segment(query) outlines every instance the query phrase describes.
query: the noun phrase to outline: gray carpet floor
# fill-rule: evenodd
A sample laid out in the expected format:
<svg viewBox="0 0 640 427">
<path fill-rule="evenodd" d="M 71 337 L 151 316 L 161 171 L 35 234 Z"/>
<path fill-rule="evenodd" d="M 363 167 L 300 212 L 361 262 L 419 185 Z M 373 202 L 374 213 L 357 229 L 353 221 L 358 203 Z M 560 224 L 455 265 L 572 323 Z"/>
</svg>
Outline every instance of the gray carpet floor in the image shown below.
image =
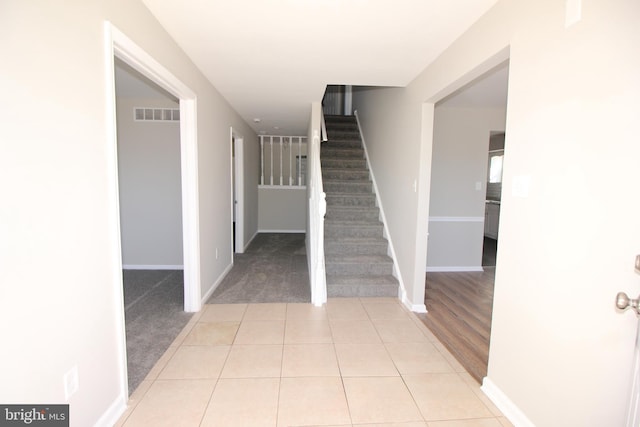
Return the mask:
<svg viewBox="0 0 640 427">
<path fill-rule="evenodd" d="M 134 391 L 191 318 L 192 314 L 183 312 L 183 272 L 175 270 L 123 270 L 129 389 L 130 395 Z M 304 234 L 274 233 L 264 233 L 256 236 L 244 254 L 234 254 L 234 265 L 207 303 L 211 304 L 224 303 L 311 302 Z"/>
<path fill-rule="evenodd" d="M 245 252 L 234 256 L 234 266 L 215 291 L 207 303 L 211 304 L 228 303 L 258 303 L 281 302 L 310 302 L 310 288 L 305 243 L 305 234 L 295 233 L 261 233 L 256 236 Z"/>
<path fill-rule="evenodd" d="M 183 272 L 172 270 L 123 270 L 124 291 L 128 381 L 129 394 L 133 392 L 188 322 L 192 315 L 183 311 Z"/>
</svg>

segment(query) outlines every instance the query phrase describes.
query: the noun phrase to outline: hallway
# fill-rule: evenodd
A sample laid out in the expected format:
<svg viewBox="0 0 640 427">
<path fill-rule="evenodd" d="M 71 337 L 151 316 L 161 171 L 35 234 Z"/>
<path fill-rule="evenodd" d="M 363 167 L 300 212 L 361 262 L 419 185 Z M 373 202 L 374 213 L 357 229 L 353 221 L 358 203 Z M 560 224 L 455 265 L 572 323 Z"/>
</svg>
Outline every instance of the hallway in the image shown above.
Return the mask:
<svg viewBox="0 0 640 427">
<path fill-rule="evenodd" d="M 476 382 L 417 318 L 394 298 L 335 298 L 320 308 L 304 303 L 230 304 L 207 305 L 200 313 L 196 313 L 129 400 L 129 407 L 117 426 L 310 426 L 315 425 L 338 426 L 371 425 L 417 427 L 471 426 L 496 427 L 512 426 L 484 395 Z"/>
</svg>

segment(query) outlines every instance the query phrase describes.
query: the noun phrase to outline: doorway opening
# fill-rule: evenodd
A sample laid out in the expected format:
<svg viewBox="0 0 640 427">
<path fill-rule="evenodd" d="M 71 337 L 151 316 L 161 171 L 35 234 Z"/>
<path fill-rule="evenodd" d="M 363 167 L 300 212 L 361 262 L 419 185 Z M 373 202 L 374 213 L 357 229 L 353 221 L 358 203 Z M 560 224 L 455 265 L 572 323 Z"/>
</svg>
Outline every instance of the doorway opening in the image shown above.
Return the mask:
<svg viewBox="0 0 640 427">
<path fill-rule="evenodd" d="M 232 189 L 231 187 L 232 197 L 231 203 L 232 209 L 232 253 L 244 253 L 245 247 L 244 240 L 245 232 L 245 215 L 244 200 L 245 196 L 244 185 L 244 139 L 231 128 L 230 130 L 231 148 L 232 157 L 231 158 L 231 175 Z"/>
<path fill-rule="evenodd" d="M 180 208 L 182 221 L 181 236 L 183 274 L 183 312 L 192 312 L 199 311 L 201 307 L 198 204 L 196 103 L 195 94 L 164 67 L 110 23 L 106 22 L 104 27 L 106 48 L 105 69 L 107 96 L 108 131 L 111 144 L 110 156 L 114 204 L 117 208 L 113 232 L 114 245 L 119 251 L 116 257 L 120 262 L 113 266 L 115 278 L 120 278 L 116 291 L 117 298 L 121 301 L 121 312 L 116 314 L 121 345 L 120 360 L 122 396 L 129 396 L 128 384 L 125 313 L 125 307 L 122 274 L 122 240 L 121 235 L 120 206 L 118 198 L 120 184 L 118 177 L 118 150 L 116 110 L 115 63 L 128 67 L 147 79 L 179 102 L 178 113 L 179 117 L 180 155 Z M 161 111 L 160 115 L 161 119 L 166 112 Z"/>
<path fill-rule="evenodd" d="M 490 255 L 490 243 L 495 242 L 494 251 L 497 247 L 498 235 L 497 218 L 489 218 L 496 223 L 488 223 L 488 215 L 501 203 L 501 186 L 496 186 L 490 173 L 497 170 L 496 160 L 493 170 L 487 160 L 490 149 L 490 134 L 501 133 L 504 147 L 509 62 L 505 61 L 492 67 L 484 64 L 484 73 L 479 73 L 435 104 L 434 112 L 427 268 L 425 287 L 425 303 L 428 313 L 420 316 L 423 321 L 475 379 L 481 382 L 487 371 L 494 283 L 497 251 L 490 263 L 483 259 L 483 254 Z M 487 236 L 487 226 L 491 230 Z"/>
</svg>

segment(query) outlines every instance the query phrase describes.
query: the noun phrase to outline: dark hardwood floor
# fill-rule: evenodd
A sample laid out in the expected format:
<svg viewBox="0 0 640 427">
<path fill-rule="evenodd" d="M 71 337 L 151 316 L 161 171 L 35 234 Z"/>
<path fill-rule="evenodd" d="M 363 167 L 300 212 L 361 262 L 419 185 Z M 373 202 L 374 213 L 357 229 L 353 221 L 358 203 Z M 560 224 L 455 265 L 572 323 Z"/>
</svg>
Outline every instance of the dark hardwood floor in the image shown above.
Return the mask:
<svg viewBox="0 0 640 427">
<path fill-rule="evenodd" d="M 426 278 L 425 303 L 428 313 L 418 315 L 422 321 L 447 348 L 469 373 L 479 382 L 486 376 L 487 370 L 495 271 L 495 267 L 485 267 L 485 272 L 427 273 Z"/>
</svg>

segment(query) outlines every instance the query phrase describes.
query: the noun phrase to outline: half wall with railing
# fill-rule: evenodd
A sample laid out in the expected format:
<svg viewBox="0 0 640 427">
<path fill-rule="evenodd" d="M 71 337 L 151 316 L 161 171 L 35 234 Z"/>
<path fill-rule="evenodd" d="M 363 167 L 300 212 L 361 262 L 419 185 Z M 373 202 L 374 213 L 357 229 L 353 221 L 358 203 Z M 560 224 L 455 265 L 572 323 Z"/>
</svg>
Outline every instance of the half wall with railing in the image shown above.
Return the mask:
<svg viewBox="0 0 640 427">
<path fill-rule="evenodd" d="M 308 207 L 307 234 L 306 241 L 310 283 L 311 289 L 311 302 L 317 306 L 323 305 L 327 299 L 324 251 L 324 218 L 326 211 L 326 195 L 323 189 L 320 155 L 321 133 L 323 119 L 321 103 L 312 103 L 312 108 L 309 128 L 308 173 L 307 195 L 308 199 Z"/>
</svg>

